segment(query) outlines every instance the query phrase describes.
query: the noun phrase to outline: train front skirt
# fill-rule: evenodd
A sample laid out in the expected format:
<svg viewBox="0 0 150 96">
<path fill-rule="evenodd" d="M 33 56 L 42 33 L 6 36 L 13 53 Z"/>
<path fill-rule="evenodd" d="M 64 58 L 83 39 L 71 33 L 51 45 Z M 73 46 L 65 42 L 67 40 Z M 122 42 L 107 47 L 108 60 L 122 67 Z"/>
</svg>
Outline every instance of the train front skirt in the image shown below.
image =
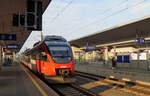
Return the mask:
<svg viewBox="0 0 150 96">
<path fill-rule="evenodd" d="M 59 76 L 44 76 L 45 79 L 50 83 L 72 83 L 76 81 L 76 78 L 75 80 L 74 76 L 65 77 Z"/>
</svg>

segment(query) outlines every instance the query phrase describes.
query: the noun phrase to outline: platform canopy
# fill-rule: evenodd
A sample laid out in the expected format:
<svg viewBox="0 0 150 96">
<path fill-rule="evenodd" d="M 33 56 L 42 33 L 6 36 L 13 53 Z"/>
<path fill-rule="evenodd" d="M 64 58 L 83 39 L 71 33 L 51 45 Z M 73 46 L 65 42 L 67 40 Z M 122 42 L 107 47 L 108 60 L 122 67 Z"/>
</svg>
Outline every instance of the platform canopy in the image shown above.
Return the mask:
<svg viewBox="0 0 150 96">
<path fill-rule="evenodd" d="M 94 34 L 87 36 L 74 40 L 70 41 L 71 45 L 73 45 L 79 47 L 84 47 L 88 45 L 89 46 L 94 46 L 98 45 L 100 46 L 108 44 L 111 45 L 110 43 L 121 42 L 125 41 L 130 40 L 134 41 L 136 38 L 145 38 L 150 36 L 150 16 L 146 17 L 144 17 L 137 20 L 131 21 L 133 22 L 128 22 L 128 23 L 116 26 L 115 27 L 100 31 Z"/>
<path fill-rule="evenodd" d="M 19 47 L 20 48 L 15 51 L 19 51 L 22 46 L 32 31 L 33 30 L 28 30 L 28 31 L 23 27 L 22 26 L 20 27 L 13 26 L 13 14 L 25 14 L 25 12 L 27 8 L 27 1 L 33 1 L 42 2 L 42 12 L 43 14 L 45 10 L 49 4 L 50 4 L 51 0 L 0 0 L 0 8 L 1 6 L 0 11 L 0 45 L 5 46 L 10 45 L 16 45 L 16 43 Z M 10 46 L 12 47 L 14 46 Z M 31 6 L 32 8 L 32 5 Z"/>
</svg>

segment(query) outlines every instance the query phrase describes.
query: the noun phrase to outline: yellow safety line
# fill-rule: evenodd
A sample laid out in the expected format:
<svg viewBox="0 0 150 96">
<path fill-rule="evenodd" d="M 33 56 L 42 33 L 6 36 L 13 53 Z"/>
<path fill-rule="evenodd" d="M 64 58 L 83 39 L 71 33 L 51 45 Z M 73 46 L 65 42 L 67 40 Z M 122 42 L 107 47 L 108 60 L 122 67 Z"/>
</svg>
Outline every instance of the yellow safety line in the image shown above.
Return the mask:
<svg viewBox="0 0 150 96">
<path fill-rule="evenodd" d="M 43 96 L 49 96 L 47 94 L 39 85 L 33 78 L 25 69 L 26 68 L 22 67 L 25 72 L 32 81 L 33 83 Z"/>
</svg>

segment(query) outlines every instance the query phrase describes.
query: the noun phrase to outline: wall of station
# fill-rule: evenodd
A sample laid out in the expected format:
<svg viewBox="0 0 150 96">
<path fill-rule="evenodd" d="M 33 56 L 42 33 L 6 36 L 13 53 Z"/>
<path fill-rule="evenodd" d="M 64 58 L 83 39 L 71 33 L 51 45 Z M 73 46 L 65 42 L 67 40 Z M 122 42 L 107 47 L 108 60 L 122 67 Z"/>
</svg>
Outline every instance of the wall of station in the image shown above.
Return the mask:
<svg viewBox="0 0 150 96">
<path fill-rule="evenodd" d="M 17 39 L 15 40 L 13 40 L 5 41 L 6 44 L 10 43 L 8 44 L 12 44 L 19 43 L 23 44 L 29 35 L 31 31 L 24 30 L 26 29 L 22 26 L 23 27 L 13 26 L 13 15 L 16 14 L 25 14 L 25 12 L 27 8 L 26 9 L 27 5 L 27 0 L 0 0 L 0 7 L 1 5 L 0 12 L 1 12 L 0 15 L 0 34 L 16 34 Z M 44 2 L 42 3 L 43 5 L 43 9 L 45 9 L 48 5 L 51 0 L 30 0 L 33 1 L 40 1 Z"/>
</svg>

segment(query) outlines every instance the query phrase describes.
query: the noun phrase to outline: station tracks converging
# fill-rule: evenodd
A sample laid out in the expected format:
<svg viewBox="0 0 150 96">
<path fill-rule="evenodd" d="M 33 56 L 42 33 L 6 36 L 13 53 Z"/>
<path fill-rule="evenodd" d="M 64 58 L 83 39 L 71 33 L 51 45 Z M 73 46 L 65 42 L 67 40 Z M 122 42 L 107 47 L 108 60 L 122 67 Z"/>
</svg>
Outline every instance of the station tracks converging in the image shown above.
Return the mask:
<svg viewBox="0 0 150 96">
<path fill-rule="evenodd" d="M 150 85 L 148 85 L 140 83 L 132 82 L 130 81 L 120 80 L 113 78 L 105 78 L 107 77 L 92 74 L 81 72 L 76 71 L 76 76 L 87 78 L 84 80 L 88 79 L 92 79 L 91 80 L 95 81 L 95 85 L 94 83 L 81 84 L 80 87 L 81 87 L 90 91 L 92 91 L 89 89 L 93 89 L 91 88 L 99 85 L 100 86 L 101 84 L 101 88 L 102 89 L 107 86 L 108 89 L 105 90 L 107 92 L 102 91 L 100 92 L 96 91 L 98 92 L 92 92 L 98 95 L 111 96 L 109 95 L 114 96 L 116 95 L 117 96 L 127 95 L 132 96 L 150 96 Z M 97 88 L 93 91 L 98 90 Z M 102 86 L 102 85 L 106 85 L 104 86 Z M 118 95 L 119 94 L 121 95 Z"/>
</svg>

